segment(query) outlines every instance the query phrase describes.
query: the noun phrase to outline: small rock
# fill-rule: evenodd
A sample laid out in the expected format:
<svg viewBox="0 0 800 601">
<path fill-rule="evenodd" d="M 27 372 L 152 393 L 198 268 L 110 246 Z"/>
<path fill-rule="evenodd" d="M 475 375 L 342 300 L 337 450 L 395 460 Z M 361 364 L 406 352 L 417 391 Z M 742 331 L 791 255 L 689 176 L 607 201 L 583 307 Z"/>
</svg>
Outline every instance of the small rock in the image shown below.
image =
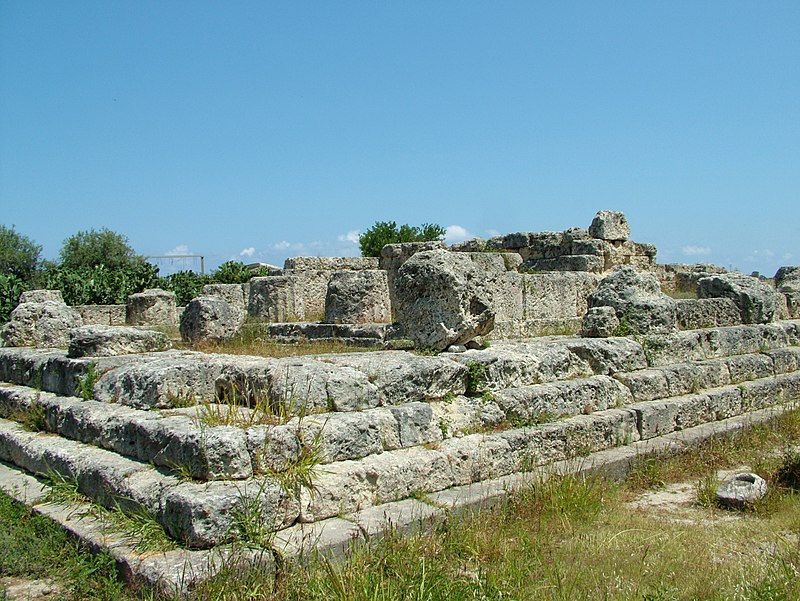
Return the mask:
<svg viewBox="0 0 800 601">
<path fill-rule="evenodd" d="M 731 479 L 719 486 L 716 492 L 716 496 L 719 503 L 725 507 L 735 509 L 741 509 L 763 498 L 767 492 L 767 484 L 765 480 L 756 474 L 752 473 L 742 473 L 736 475 Z"/>
<path fill-rule="evenodd" d="M 467 351 L 467 347 L 465 345 L 455 344 L 447 347 L 444 352 L 451 353 L 462 353 Z"/>
</svg>

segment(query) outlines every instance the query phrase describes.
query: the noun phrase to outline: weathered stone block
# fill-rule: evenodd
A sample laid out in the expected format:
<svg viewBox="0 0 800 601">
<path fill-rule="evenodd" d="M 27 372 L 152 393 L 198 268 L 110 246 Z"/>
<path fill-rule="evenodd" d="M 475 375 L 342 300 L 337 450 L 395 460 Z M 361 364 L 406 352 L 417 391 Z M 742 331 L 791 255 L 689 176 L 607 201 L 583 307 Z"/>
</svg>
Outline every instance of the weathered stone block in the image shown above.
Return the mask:
<svg viewBox="0 0 800 601">
<path fill-rule="evenodd" d="M 136 329 L 132 327 L 116 326 L 87 325 L 70 330 L 67 356 L 73 358 L 107 356 L 164 351 L 170 348 L 171 344 L 166 334 L 157 331 Z"/>
<path fill-rule="evenodd" d="M 367 270 L 363 271 L 343 271 L 331 273 L 325 303 L 325 323 L 388 323 L 392 321 L 389 299 L 388 279 L 385 271 L 377 270 Z"/>
<path fill-rule="evenodd" d="M 140 293 L 129 295 L 126 307 L 126 324 L 137 326 L 153 326 L 157 325 L 168 326 L 176 326 L 178 322 L 176 296 L 174 292 L 156 288 L 146 290 Z"/>
<path fill-rule="evenodd" d="M 200 296 L 190 301 L 183 312 L 180 321 L 180 329 L 182 341 L 192 343 L 218 342 L 231 339 L 237 334 L 242 323 L 242 311 L 219 296 Z"/>
<path fill-rule="evenodd" d="M 742 324 L 739 310 L 734 302 L 728 298 L 704 298 L 702 299 L 681 299 L 676 302 L 676 314 L 678 327 L 683 330 L 738 325 Z"/>
<path fill-rule="evenodd" d="M 248 303 L 248 312 L 250 316 L 262 318 L 272 322 L 280 322 L 299 321 L 305 319 L 305 311 L 303 282 L 300 277 L 292 275 L 279 276 L 259 277 L 250 279 L 250 291 Z"/>
<path fill-rule="evenodd" d="M 592 222 L 589 228 L 589 234 L 594 238 L 611 241 L 625 241 L 630 239 L 630 227 L 624 213 L 604 210 L 597 213 Z"/>
<path fill-rule="evenodd" d="M 772 322 L 776 314 L 777 306 L 774 289 L 755 278 L 737 273 L 727 273 L 701 278 L 698 283 L 698 294 L 700 298 L 729 298 L 735 303 L 739 310 L 742 323 L 749 324 Z"/>
</svg>

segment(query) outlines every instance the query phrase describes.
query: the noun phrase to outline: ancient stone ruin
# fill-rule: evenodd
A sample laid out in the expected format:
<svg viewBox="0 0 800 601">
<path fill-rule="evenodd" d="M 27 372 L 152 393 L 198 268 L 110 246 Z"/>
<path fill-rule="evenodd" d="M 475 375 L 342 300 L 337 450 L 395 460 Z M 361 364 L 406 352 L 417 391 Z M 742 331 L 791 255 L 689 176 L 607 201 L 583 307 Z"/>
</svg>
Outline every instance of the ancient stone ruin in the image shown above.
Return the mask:
<svg viewBox="0 0 800 601">
<path fill-rule="evenodd" d="M 774 285 L 712 266 L 657 265 L 655 247 L 630 241 L 625 215 L 601 211 L 587 230 L 513 234 L 446 247 L 440 243 L 388 245 L 379 259 L 295 258 L 283 270 L 241 286 L 209 287 L 181 311 L 164 291 L 148 291 L 127 306 L 128 326 L 90 324 L 89 314 L 104 320 L 116 310 L 69 309 L 53 291 L 27 293 L 5 330 L 0 366 L 0 485 L 91 541 L 109 547 L 131 576 L 158 586 L 180 590 L 212 572 L 236 542 L 247 542 L 246 558 L 274 570 L 274 556 L 299 557 L 313 548 L 335 555 L 392 527 L 402 528 L 433 520 L 451 511 L 480 506 L 535 478 L 541 470 L 601 469 L 614 478 L 625 474 L 636 456 L 675 449 L 771 417 L 800 400 L 800 324 L 797 313 L 797 268 L 782 268 Z M 179 546 L 163 554 L 139 555 L 124 538 L 116 538 L 43 498 L 53 474 L 71 480 L 91 502 L 118 510 L 145 510 Z M 184 342 L 230 338 L 243 328 L 259 327 L 263 335 L 282 340 L 333 339 L 375 346 L 375 351 L 279 358 L 214 354 L 172 349 L 162 327 L 179 327 Z M 270 536 L 253 541 L 240 519 L 247 510 Z"/>
</svg>

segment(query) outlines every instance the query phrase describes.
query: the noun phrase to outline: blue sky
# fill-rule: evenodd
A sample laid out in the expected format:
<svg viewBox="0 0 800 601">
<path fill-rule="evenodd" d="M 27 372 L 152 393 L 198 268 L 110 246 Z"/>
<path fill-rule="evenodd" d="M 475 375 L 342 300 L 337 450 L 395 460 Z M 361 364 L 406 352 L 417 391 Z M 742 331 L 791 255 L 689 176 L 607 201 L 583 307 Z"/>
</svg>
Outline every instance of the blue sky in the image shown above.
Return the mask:
<svg viewBox="0 0 800 601">
<path fill-rule="evenodd" d="M 345 2 L 0 1 L 0 220 L 42 244 L 45 258 L 56 258 L 63 239 L 83 229 L 106 227 L 125 234 L 139 254 L 204 254 L 208 269 L 230 259 L 280 264 L 289 255 L 357 255 L 356 234 L 380 220 L 448 226 L 451 238 L 587 227 L 598 209 L 625 211 L 635 240 L 657 244 L 659 262 L 707 262 L 772 275 L 779 266 L 800 263 L 800 2 L 683 1 L 657 2 L 474 2 L 464 1 Z M 177 260 L 165 263 L 164 270 L 200 266 Z"/>
</svg>

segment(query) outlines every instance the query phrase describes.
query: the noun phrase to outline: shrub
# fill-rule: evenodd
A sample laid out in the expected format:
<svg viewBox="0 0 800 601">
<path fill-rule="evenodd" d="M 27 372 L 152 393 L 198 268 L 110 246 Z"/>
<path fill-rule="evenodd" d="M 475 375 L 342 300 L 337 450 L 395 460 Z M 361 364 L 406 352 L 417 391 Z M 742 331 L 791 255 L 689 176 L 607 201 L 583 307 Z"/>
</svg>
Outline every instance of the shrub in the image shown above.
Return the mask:
<svg viewBox="0 0 800 601">
<path fill-rule="evenodd" d="M 94 230 L 81 231 L 65 240 L 60 252 L 61 266 L 74 269 L 91 268 L 102 264 L 111 269 L 121 269 L 134 268 L 145 262 L 143 258 L 137 255 L 124 235 L 123 235 L 104 228 L 98 231 Z"/>
<path fill-rule="evenodd" d="M 0 275 L 12 275 L 24 281 L 28 281 L 34 274 L 39 264 L 39 256 L 43 247 L 36 244 L 29 238 L 15 231 L 14 227 L 9 228 L 0 224 Z"/>
<path fill-rule="evenodd" d="M 387 244 L 394 243 L 442 240 L 446 232 L 442 226 L 435 224 L 424 224 L 420 227 L 414 227 L 404 224 L 398 228 L 395 221 L 389 222 L 377 222 L 370 228 L 359 236 L 359 245 L 362 255 L 366 257 L 380 257 L 382 248 Z"/>
<path fill-rule="evenodd" d="M 13 274 L 4 274 L 0 273 L 0 323 L 8 322 L 10 314 L 17 305 L 22 292 L 28 288 L 21 278 Z"/>
<path fill-rule="evenodd" d="M 158 269 L 152 264 L 143 261 L 124 268 L 110 268 L 102 263 L 91 267 L 75 268 L 51 265 L 42 274 L 42 284 L 46 289 L 60 289 L 67 305 L 97 304 L 125 304 L 129 295 L 158 285 Z"/>
<path fill-rule="evenodd" d="M 194 271 L 180 271 L 160 279 L 160 287 L 164 289 L 173 291 L 176 295 L 176 300 L 178 305 L 185 305 L 193 299 L 201 295 L 204 285 L 214 282 L 210 276 L 196 274 Z"/>
</svg>

